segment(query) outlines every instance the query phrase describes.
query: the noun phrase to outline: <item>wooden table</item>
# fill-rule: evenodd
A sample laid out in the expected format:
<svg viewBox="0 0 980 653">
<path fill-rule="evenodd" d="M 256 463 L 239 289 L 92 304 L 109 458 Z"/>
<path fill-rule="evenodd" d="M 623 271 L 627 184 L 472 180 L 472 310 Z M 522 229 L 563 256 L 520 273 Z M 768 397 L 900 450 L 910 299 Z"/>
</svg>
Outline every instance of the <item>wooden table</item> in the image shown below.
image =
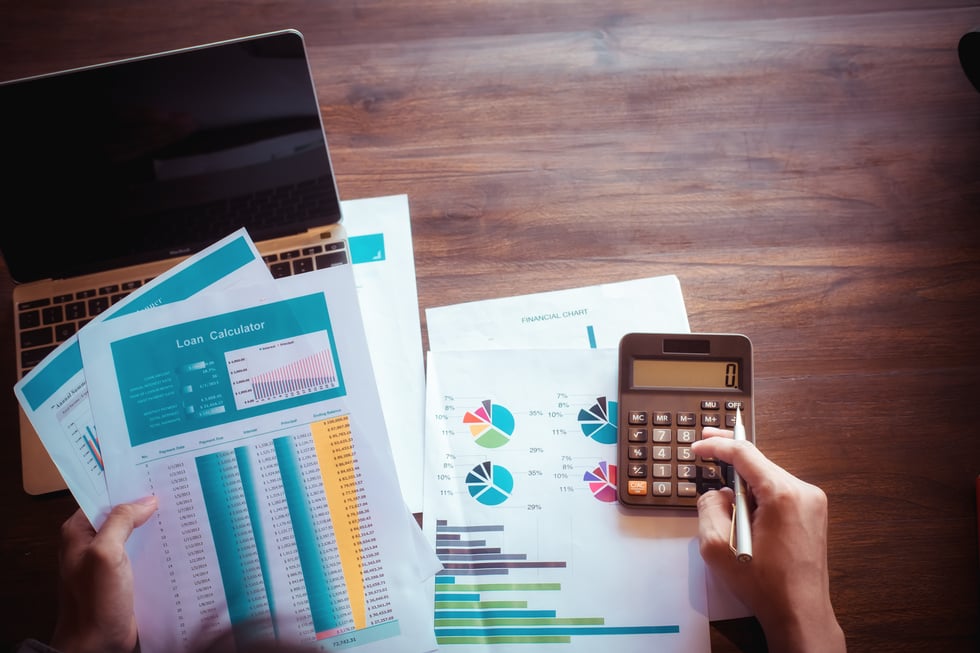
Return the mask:
<svg viewBox="0 0 980 653">
<path fill-rule="evenodd" d="M 830 498 L 830 562 L 833 599 L 852 651 L 977 651 L 978 641 L 978 544 L 974 482 L 980 470 L 980 219 L 980 96 L 963 75 L 955 48 L 962 33 L 980 25 L 980 8 L 965 0 L 829 0 L 804 4 L 755 0 L 604 0 L 416 0 L 203 3 L 184 0 L 161 2 L 18 3 L 4 0 L 0 12 L 0 81 L 291 26 L 305 33 L 342 198 L 409 194 L 421 307 L 669 274 L 680 278 L 692 330 L 745 332 L 756 345 L 757 443 L 775 461 L 826 490 Z M 48 637 L 54 620 L 57 528 L 75 507 L 67 493 L 32 498 L 21 491 L 14 395 L 0 401 L 0 421 L 9 438 L 0 476 L 3 647 L 27 636 Z M 746 620 L 714 624 L 714 651 L 759 650 L 759 635 Z M 8 388 L 16 381 L 10 346 L 0 348 L 0 365 Z M 1 309 L 0 343 L 13 341 L 11 312 Z M 4 221 L 36 218 L 26 209 L 4 208 Z M 0 305 L 7 308 L 12 282 L 3 268 Z"/>
</svg>

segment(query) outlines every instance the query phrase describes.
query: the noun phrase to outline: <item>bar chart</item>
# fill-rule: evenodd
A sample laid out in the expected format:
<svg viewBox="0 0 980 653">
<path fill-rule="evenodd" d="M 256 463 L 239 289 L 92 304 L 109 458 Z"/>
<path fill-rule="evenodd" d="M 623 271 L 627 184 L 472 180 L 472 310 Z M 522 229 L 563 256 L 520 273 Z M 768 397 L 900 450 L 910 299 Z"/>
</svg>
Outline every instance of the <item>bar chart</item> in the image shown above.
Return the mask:
<svg viewBox="0 0 980 653">
<path fill-rule="evenodd" d="M 522 572 L 539 572 L 547 570 L 566 570 L 567 562 L 562 560 L 529 560 L 527 554 L 503 550 L 499 543 L 506 540 L 504 524 L 454 525 L 443 519 L 436 522 L 436 551 L 445 568 L 436 578 L 435 621 L 437 640 L 440 645 L 463 644 L 540 644 L 571 643 L 574 636 L 667 634 L 680 632 L 677 624 L 629 626 L 610 626 L 602 616 L 560 617 L 553 607 L 531 608 L 530 599 L 549 592 L 557 595 L 563 589 L 560 581 L 543 582 L 533 578 L 521 579 Z M 605 606 L 598 588 L 592 604 L 599 610 Z"/>
<path fill-rule="evenodd" d="M 101 449 L 95 429 L 88 399 L 88 391 L 86 386 L 82 383 L 71 395 L 70 399 L 64 401 L 56 413 L 57 419 L 82 467 L 88 472 L 87 476 L 93 484 L 103 482 L 104 468 Z"/>
<path fill-rule="evenodd" d="M 340 384 L 337 364 L 327 331 L 318 331 L 226 352 L 225 359 L 236 407 L 241 409 L 273 402 L 283 399 L 335 388 Z"/>
</svg>

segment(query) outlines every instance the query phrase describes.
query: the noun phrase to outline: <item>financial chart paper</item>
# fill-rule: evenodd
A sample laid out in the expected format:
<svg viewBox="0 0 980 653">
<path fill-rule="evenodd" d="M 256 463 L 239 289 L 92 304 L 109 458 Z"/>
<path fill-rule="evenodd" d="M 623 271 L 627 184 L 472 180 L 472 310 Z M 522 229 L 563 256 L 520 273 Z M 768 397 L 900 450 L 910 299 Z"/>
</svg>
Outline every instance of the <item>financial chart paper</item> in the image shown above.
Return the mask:
<svg viewBox="0 0 980 653">
<path fill-rule="evenodd" d="M 631 513 L 616 502 L 616 350 L 550 350 L 432 351 L 428 360 L 424 530 L 445 568 L 434 579 L 434 625 L 440 650 L 471 652 L 519 649 L 510 646 L 563 643 L 562 651 L 710 651 L 704 567 L 697 548 L 695 520 L 690 517 Z"/>
</svg>

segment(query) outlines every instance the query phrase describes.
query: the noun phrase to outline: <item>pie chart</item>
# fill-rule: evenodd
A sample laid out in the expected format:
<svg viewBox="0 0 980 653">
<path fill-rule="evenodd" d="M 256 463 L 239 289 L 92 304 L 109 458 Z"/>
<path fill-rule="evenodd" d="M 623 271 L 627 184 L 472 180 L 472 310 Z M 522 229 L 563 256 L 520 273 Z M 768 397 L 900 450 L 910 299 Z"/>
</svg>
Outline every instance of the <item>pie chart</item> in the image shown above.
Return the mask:
<svg viewBox="0 0 980 653">
<path fill-rule="evenodd" d="M 482 504 L 492 506 L 501 504 L 510 497 L 514 486 L 513 475 L 505 468 L 487 461 L 476 466 L 467 474 L 465 482 L 470 495 Z"/>
<path fill-rule="evenodd" d="M 483 400 L 479 408 L 465 413 L 463 420 L 464 424 L 468 425 L 471 433 L 478 445 L 487 448 L 497 448 L 509 442 L 514 431 L 515 425 L 513 414 L 506 408 L 489 400 Z"/>
<path fill-rule="evenodd" d="M 617 501 L 616 478 L 617 468 L 615 464 L 610 464 L 606 461 L 601 461 L 595 469 L 585 472 L 583 480 L 588 483 L 590 489 L 596 499 L 602 502 L 611 503 Z"/>
<path fill-rule="evenodd" d="M 587 410 L 582 408 L 577 417 L 584 435 L 602 444 L 615 444 L 617 439 L 617 422 L 616 418 L 617 404 L 613 401 L 607 402 L 606 397 L 599 397 L 594 405 Z"/>
</svg>

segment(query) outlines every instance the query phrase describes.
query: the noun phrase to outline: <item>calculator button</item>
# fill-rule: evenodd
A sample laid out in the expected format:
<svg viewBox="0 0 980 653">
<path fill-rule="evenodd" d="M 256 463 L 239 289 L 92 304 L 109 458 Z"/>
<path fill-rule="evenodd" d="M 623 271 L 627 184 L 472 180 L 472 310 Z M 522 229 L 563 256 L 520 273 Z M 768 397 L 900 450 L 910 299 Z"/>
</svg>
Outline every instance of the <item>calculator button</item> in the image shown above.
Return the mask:
<svg viewBox="0 0 980 653">
<path fill-rule="evenodd" d="M 659 443 L 670 442 L 672 438 L 671 437 L 671 430 L 669 429 L 657 428 L 653 430 L 653 441 Z"/>
<path fill-rule="evenodd" d="M 696 478 L 696 466 L 692 464 L 679 464 L 678 467 L 677 474 L 678 478 L 687 479 L 692 479 Z"/>
<path fill-rule="evenodd" d="M 677 447 L 677 459 L 680 461 L 695 461 L 695 456 L 692 451 L 691 447 Z"/>
<path fill-rule="evenodd" d="M 647 448 L 643 446 L 634 446 L 629 448 L 628 455 L 629 459 L 634 460 L 645 460 L 647 456 Z"/>
<path fill-rule="evenodd" d="M 729 400 L 725 402 L 725 409 L 729 411 L 735 411 L 739 409 L 744 410 L 744 402 L 737 400 Z"/>
<path fill-rule="evenodd" d="M 672 478 L 672 464 L 656 463 L 652 467 L 652 476 L 655 478 Z"/>
<path fill-rule="evenodd" d="M 670 482 L 662 481 L 657 481 L 652 483 L 652 494 L 655 496 L 671 496 L 672 485 Z"/>
<path fill-rule="evenodd" d="M 632 425 L 643 425 L 647 423 L 647 413 L 644 411 L 634 411 L 630 410 L 628 416 L 628 423 Z"/>
<path fill-rule="evenodd" d="M 701 403 L 701 410 L 718 410 L 720 407 L 720 402 L 716 400 L 703 400 Z"/>
<path fill-rule="evenodd" d="M 736 414 L 730 413 L 725 415 L 725 424 L 727 428 L 734 428 L 736 420 Z"/>
<path fill-rule="evenodd" d="M 627 486 L 627 492 L 631 495 L 647 495 L 647 481 L 643 480 L 629 480 Z"/>
<path fill-rule="evenodd" d="M 720 415 L 711 413 L 702 413 L 701 418 L 701 422 L 702 426 L 708 426 L 717 427 L 721 425 L 721 420 Z"/>
<path fill-rule="evenodd" d="M 628 436 L 628 442 L 647 442 L 647 429 L 629 429 Z"/>
<path fill-rule="evenodd" d="M 672 460 L 672 451 L 670 447 L 662 447 L 658 446 L 653 448 L 653 459 L 658 460 Z"/>
<path fill-rule="evenodd" d="M 678 496 L 685 497 L 692 497 L 696 496 L 697 492 L 697 488 L 695 483 L 687 482 L 678 482 Z"/>
<path fill-rule="evenodd" d="M 725 486 L 721 467 L 717 465 L 700 466 L 700 476 L 698 480 L 698 490 L 701 494 L 714 490 L 718 490 Z"/>
<path fill-rule="evenodd" d="M 680 443 L 693 443 L 696 439 L 696 429 L 678 429 L 677 434 L 677 441 Z"/>
<path fill-rule="evenodd" d="M 720 480 L 721 475 L 719 466 L 715 464 L 710 464 L 701 466 L 702 478 L 709 480 Z"/>
<path fill-rule="evenodd" d="M 642 478 L 646 477 L 647 473 L 647 465 L 643 463 L 630 463 L 628 467 L 628 471 L 627 476 L 634 478 Z"/>
<path fill-rule="evenodd" d="M 696 426 L 696 417 L 695 413 L 677 413 L 677 426 Z"/>
</svg>

